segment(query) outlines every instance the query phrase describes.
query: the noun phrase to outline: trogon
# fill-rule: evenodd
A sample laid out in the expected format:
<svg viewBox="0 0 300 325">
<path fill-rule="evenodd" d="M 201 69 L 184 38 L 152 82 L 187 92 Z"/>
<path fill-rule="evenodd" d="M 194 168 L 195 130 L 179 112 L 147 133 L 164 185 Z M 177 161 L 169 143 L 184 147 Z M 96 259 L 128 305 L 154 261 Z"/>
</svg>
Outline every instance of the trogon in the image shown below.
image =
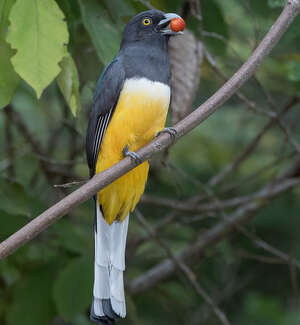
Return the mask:
<svg viewBox="0 0 300 325">
<path fill-rule="evenodd" d="M 171 36 L 181 34 L 185 24 L 181 17 L 172 13 L 166 13 L 156 10 L 150 10 L 141 13 L 132 18 L 124 29 L 120 49 L 111 63 L 107 66 L 97 82 L 93 105 L 87 130 L 86 147 L 87 158 L 91 177 L 95 174 L 103 171 L 120 161 L 125 156 L 129 156 L 138 162 L 140 157 L 135 152 L 149 142 L 161 131 L 173 133 L 174 129 L 164 127 L 171 96 L 170 83 L 171 74 L 168 52 L 168 41 Z M 123 273 L 125 269 L 125 248 L 129 217 L 129 213 L 133 211 L 144 190 L 150 164 L 146 161 L 98 192 L 94 198 L 95 204 L 95 254 L 93 298 L 90 317 L 93 321 L 103 324 L 113 324 L 118 317 L 125 317 L 126 313 L 123 279 Z"/>
</svg>

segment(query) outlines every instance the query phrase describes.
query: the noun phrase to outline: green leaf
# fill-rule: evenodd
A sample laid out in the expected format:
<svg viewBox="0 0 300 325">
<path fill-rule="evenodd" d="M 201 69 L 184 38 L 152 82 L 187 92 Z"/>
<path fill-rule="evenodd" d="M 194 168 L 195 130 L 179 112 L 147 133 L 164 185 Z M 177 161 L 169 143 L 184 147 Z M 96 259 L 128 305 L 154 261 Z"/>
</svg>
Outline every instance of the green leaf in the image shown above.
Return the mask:
<svg viewBox="0 0 300 325">
<path fill-rule="evenodd" d="M 14 70 L 12 65 L 10 61 L 10 57 L 12 56 L 13 52 L 10 47 L 5 41 L 0 38 L 0 72 L 1 70 L 0 77 L 0 108 L 1 108 L 9 104 L 14 94 L 20 79 Z"/>
<path fill-rule="evenodd" d="M 299 82 L 300 80 L 300 62 L 296 61 L 294 62 L 289 62 L 288 65 L 288 79 L 291 81 L 295 82 Z"/>
<path fill-rule="evenodd" d="M 85 257 L 73 259 L 59 275 L 55 282 L 53 294 L 55 303 L 59 313 L 65 320 L 73 320 L 77 315 L 85 310 L 91 302 L 92 296 L 92 273 L 93 267 L 92 259 Z"/>
<path fill-rule="evenodd" d="M 70 43 L 74 43 L 73 44 L 78 42 L 78 37 L 79 33 L 78 28 L 81 24 L 82 26 L 81 14 L 78 2 L 74 0 L 75 1 L 65 0 L 60 0 L 56 2 L 58 2 L 59 6 L 64 13 L 68 24 L 68 28 L 70 36 Z M 77 55 L 79 51 L 77 49 Z"/>
<path fill-rule="evenodd" d="M 8 29 L 7 41 L 11 44 L 12 48 L 17 50 L 17 53 L 13 56 L 11 60 L 16 71 L 21 77 L 33 87 L 36 92 L 38 98 L 41 96 L 42 92 L 58 74 L 60 71 L 59 63 L 65 55 L 65 46 L 68 42 L 69 38 L 66 22 L 63 21 L 64 15 L 54 0 L 26 0 L 28 1 L 18 0 L 11 10 L 10 17 L 10 25 Z"/>
<path fill-rule="evenodd" d="M 70 54 L 67 54 L 60 63 L 60 66 L 62 70 L 58 76 L 57 81 L 60 89 L 73 115 L 76 116 L 77 112 L 81 109 L 79 89 L 79 83 L 78 72 L 74 61 Z"/>
<path fill-rule="evenodd" d="M 119 49 L 121 38 L 121 32 L 116 28 L 112 22 L 108 17 L 104 9 L 101 5 L 99 1 L 95 0 L 79 0 L 83 21 L 85 27 L 89 34 L 96 49 L 98 57 L 105 65 L 109 63 L 117 53 Z"/>
<path fill-rule="evenodd" d="M 2 108 L 9 104 L 14 94 L 19 81 L 19 77 L 14 70 L 10 60 L 13 54 L 13 52 L 10 47 L 5 41 L 5 36 L 7 31 L 8 23 L 8 18 L 10 11 L 12 7 L 16 0 L 0 0 L 0 54 L 0 90 L 0 108 Z"/>
<path fill-rule="evenodd" d="M 15 0 L 0 0 L 0 38 L 2 38 L 5 34 L 6 31 L 4 30 L 7 28 L 8 24 L 8 18 L 11 8 L 15 2 Z"/>
<path fill-rule="evenodd" d="M 15 287 L 15 290 L 13 296 L 13 302 L 8 311 L 7 322 L 8 325 L 39 325 L 48 323 L 54 315 L 54 307 L 51 298 L 51 290 L 53 283 L 54 274 L 52 266 L 48 266 L 36 270 L 32 273 L 28 272 L 28 276 L 20 280 Z"/>
</svg>

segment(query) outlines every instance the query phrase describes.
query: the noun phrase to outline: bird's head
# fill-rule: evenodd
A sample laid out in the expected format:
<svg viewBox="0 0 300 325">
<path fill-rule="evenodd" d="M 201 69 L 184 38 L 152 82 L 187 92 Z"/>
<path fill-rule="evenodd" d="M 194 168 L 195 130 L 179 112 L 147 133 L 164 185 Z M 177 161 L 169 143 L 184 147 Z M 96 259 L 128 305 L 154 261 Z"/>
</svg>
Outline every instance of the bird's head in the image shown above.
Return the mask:
<svg viewBox="0 0 300 325">
<path fill-rule="evenodd" d="M 149 10 L 140 13 L 132 18 L 126 26 L 123 33 L 123 38 L 122 43 L 134 42 L 143 41 L 150 42 L 156 39 L 167 39 L 171 36 L 182 34 L 185 27 L 185 23 L 183 19 L 178 15 L 173 13 L 165 13 L 161 11 L 157 10 Z"/>
</svg>

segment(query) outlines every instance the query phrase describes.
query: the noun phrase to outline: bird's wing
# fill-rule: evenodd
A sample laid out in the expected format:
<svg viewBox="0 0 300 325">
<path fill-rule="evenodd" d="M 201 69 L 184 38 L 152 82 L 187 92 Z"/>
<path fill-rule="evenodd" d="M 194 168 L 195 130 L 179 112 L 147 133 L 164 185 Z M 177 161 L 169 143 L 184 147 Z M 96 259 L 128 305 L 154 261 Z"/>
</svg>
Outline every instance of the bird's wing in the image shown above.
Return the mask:
<svg viewBox="0 0 300 325">
<path fill-rule="evenodd" d="M 90 175 L 94 176 L 100 146 L 104 135 L 112 116 L 125 80 L 125 73 L 120 58 L 116 58 L 109 64 L 100 77 L 97 83 L 94 98 L 94 102 L 89 121 L 86 140 L 86 149 L 87 159 L 90 170 Z"/>
</svg>

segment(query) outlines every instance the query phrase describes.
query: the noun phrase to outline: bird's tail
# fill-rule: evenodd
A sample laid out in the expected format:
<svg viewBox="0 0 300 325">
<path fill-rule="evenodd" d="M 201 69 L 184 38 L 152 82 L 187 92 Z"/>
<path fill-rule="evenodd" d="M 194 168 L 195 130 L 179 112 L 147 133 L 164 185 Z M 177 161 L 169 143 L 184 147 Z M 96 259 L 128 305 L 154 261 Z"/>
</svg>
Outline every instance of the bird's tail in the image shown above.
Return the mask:
<svg viewBox="0 0 300 325">
<path fill-rule="evenodd" d="M 126 310 L 124 290 L 123 279 L 123 273 L 125 269 L 125 250 L 129 216 L 122 222 L 114 221 L 110 226 L 105 220 L 103 216 L 96 199 L 95 240 L 95 252 L 94 275 L 93 302 L 91 308 L 91 313 L 90 317 L 93 321 L 104 324 L 113 324 L 115 319 L 126 316 Z"/>
</svg>

